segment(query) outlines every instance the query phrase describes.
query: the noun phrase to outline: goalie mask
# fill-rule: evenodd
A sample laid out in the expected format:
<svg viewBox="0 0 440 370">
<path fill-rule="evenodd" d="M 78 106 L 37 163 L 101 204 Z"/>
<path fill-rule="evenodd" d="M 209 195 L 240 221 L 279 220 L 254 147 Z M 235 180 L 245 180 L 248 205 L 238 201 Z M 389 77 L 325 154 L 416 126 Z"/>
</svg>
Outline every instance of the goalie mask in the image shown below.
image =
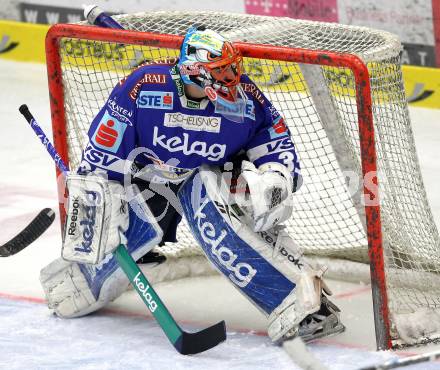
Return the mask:
<svg viewBox="0 0 440 370">
<path fill-rule="evenodd" d="M 247 98 L 240 85 L 240 80 L 242 69 L 242 55 L 234 48 L 232 44 L 219 34 L 203 27 L 191 27 L 188 31 L 182 44 L 180 56 L 178 64 L 182 80 L 186 84 L 194 84 L 204 90 L 208 98 L 215 106 L 217 111 L 228 118 L 238 122 L 242 122 Z"/>
</svg>

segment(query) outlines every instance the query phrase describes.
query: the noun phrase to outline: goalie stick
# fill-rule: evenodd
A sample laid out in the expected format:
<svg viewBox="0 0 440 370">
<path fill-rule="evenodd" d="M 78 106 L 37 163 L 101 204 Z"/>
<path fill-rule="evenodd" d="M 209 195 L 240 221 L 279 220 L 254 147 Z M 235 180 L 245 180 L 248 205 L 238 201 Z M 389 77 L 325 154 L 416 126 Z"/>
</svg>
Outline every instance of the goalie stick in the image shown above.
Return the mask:
<svg viewBox="0 0 440 370">
<path fill-rule="evenodd" d="M 13 238 L 4 244 L 0 246 L 0 257 L 8 257 L 14 255 L 24 249 L 28 246 L 43 234 L 53 222 L 55 218 L 55 212 L 49 208 L 45 208 L 17 235 Z"/>
<path fill-rule="evenodd" d="M 386 370 L 404 367 L 415 364 L 423 362 L 434 361 L 440 358 L 440 351 L 434 351 L 428 353 L 416 355 L 405 358 L 399 358 L 390 360 L 383 363 L 379 365 L 375 365 L 361 368 L 360 370 Z"/>
<path fill-rule="evenodd" d="M 122 269 L 130 281 L 133 287 L 138 293 L 173 345 L 178 352 L 185 355 L 199 353 L 214 347 L 226 339 L 226 333 L 225 322 L 222 321 L 212 326 L 195 333 L 189 333 L 182 330 L 176 322 L 147 279 L 122 243 L 113 253 Z M 60 170 L 64 173 L 68 172 L 68 168 L 30 112 L 27 106 L 24 104 L 19 107 L 19 112 L 23 115 L 46 148 Z M 145 296 L 146 288 L 158 307 L 154 310 L 150 310 L 150 305 Z"/>
</svg>

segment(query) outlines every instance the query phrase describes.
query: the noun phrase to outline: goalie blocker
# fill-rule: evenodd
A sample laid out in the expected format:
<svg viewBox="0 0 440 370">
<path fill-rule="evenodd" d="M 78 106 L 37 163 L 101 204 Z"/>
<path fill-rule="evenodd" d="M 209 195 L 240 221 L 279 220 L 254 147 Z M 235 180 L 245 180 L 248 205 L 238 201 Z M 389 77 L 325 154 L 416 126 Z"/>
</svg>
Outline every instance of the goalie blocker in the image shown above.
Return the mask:
<svg viewBox="0 0 440 370">
<path fill-rule="evenodd" d="M 40 278 L 49 306 L 59 317 L 70 318 L 83 316 L 102 308 L 122 294 L 128 287 L 129 281 L 112 253 L 120 243 L 126 244 L 129 254 L 136 260 L 142 257 L 161 241 L 163 234 L 161 229 L 147 205 L 145 204 L 137 186 L 133 186 L 127 194 L 119 183 L 107 180 L 92 173 L 86 176 L 69 174 L 67 178 L 67 187 L 69 194 L 66 225 L 63 238 L 62 258 L 58 258 L 41 270 Z M 130 200 L 128 207 L 125 201 L 128 197 Z"/>
<path fill-rule="evenodd" d="M 66 227 L 64 228 L 62 256 L 65 260 L 83 263 L 96 264 L 103 260 L 105 256 L 113 251 L 120 244 L 126 244 L 126 239 L 124 233 L 128 227 L 128 211 L 124 187 L 116 181 L 110 181 L 90 171 L 87 175 L 73 174 L 67 174 L 66 185 L 68 193 Z"/>
</svg>

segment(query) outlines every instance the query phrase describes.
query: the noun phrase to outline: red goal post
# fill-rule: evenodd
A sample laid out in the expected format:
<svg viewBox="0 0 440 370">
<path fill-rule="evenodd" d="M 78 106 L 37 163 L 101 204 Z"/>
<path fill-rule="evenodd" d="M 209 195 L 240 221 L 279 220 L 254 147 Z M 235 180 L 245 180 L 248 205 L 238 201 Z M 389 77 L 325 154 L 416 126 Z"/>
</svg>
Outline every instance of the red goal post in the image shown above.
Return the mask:
<svg viewBox="0 0 440 370">
<path fill-rule="evenodd" d="M 184 37 L 173 35 L 122 30 L 106 29 L 88 26 L 68 24 L 58 24 L 51 27 L 46 38 L 47 73 L 48 74 L 54 145 L 63 160 L 69 164 L 68 145 L 66 127 L 66 115 L 64 103 L 64 88 L 59 46 L 61 38 L 69 38 L 168 48 L 178 50 Z M 376 156 L 371 94 L 368 68 L 358 56 L 350 54 L 267 45 L 239 42 L 234 45 L 240 50 L 244 57 L 347 68 L 351 70 L 355 80 L 356 100 L 358 119 L 361 158 L 363 178 L 368 174 L 376 173 Z M 365 206 L 369 257 L 375 321 L 377 348 L 382 349 L 391 348 L 390 324 L 385 276 L 380 208 L 378 200 L 374 205 Z M 366 199 L 372 199 L 378 195 L 373 193 L 363 183 L 363 192 Z M 60 215 L 64 214 L 63 204 L 60 204 Z M 60 194 L 64 194 L 64 189 L 59 187 Z M 378 185 L 376 175 L 374 175 L 374 182 Z"/>
</svg>

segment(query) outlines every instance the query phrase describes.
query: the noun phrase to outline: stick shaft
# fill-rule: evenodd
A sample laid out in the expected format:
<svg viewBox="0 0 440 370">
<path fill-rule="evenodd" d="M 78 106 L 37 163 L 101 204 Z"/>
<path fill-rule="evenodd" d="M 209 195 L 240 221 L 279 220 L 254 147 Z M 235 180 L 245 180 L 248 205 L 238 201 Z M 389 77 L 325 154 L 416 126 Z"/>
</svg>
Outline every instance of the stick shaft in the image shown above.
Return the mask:
<svg viewBox="0 0 440 370">
<path fill-rule="evenodd" d="M 182 334 L 182 332 L 164 304 L 144 275 L 140 269 L 131 257 L 125 247 L 122 244 L 113 252 L 119 264 L 127 276 L 130 282 L 150 311 L 159 323 L 170 341 L 174 345 L 178 339 Z"/>
<path fill-rule="evenodd" d="M 390 360 L 383 363 L 379 365 L 375 365 L 363 368 L 359 370 L 386 370 L 404 367 L 414 364 L 431 361 L 434 361 L 440 358 L 440 351 L 433 352 L 420 354 L 405 358 L 399 358 Z"/>
<path fill-rule="evenodd" d="M 46 148 L 47 152 L 48 152 L 55 162 L 58 168 L 65 174 L 69 171 L 68 168 L 54 147 L 51 142 L 37 122 L 29 110 L 27 105 L 23 104 L 19 109 L 19 110 L 23 115 L 35 133 L 42 143 Z"/>
</svg>

